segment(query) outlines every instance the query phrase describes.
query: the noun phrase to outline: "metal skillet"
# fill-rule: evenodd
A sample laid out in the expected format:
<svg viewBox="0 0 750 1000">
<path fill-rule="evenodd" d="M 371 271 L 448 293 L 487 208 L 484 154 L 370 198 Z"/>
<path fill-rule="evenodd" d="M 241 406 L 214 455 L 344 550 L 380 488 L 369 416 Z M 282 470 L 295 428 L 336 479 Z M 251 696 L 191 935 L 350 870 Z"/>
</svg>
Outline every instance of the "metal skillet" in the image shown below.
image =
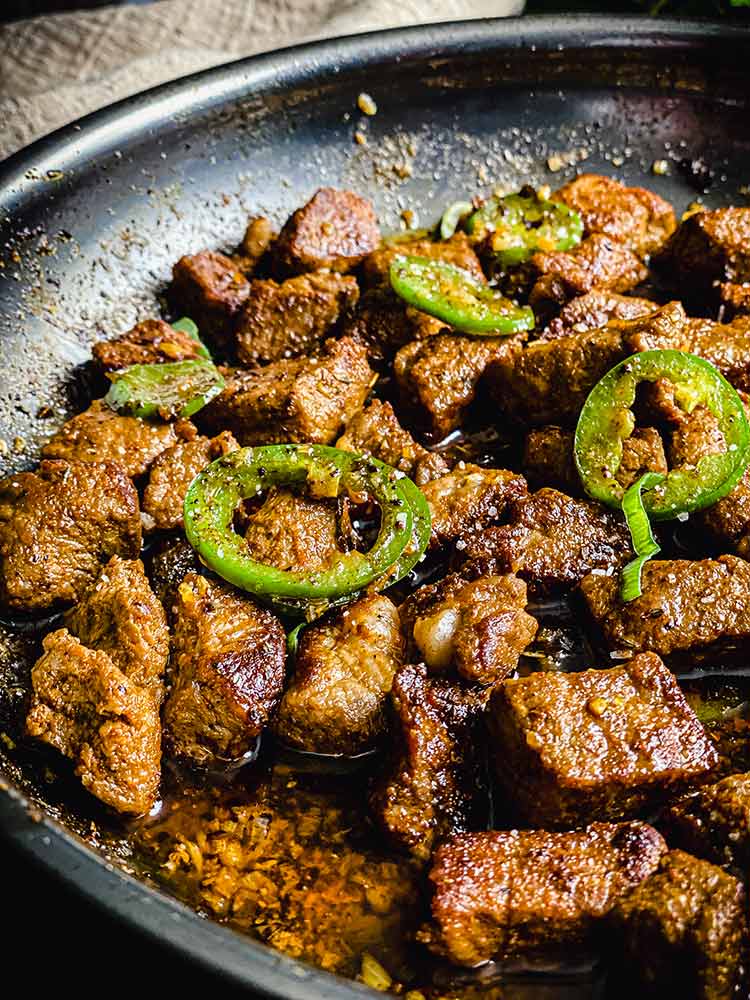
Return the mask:
<svg viewBox="0 0 750 1000">
<path fill-rule="evenodd" d="M 581 166 L 645 184 L 683 208 L 700 194 L 706 204 L 744 203 L 750 181 L 750 31 L 704 23 L 580 16 L 472 22 L 386 32 L 299 47 L 218 68 L 124 101 L 35 144 L 0 166 L 0 439 L 0 474 L 35 464 L 40 443 L 75 406 L 80 386 L 70 373 L 87 358 L 91 340 L 126 329 L 139 316 L 153 314 L 172 262 L 184 252 L 236 243 L 248 212 L 260 210 L 279 221 L 323 183 L 353 188 L 373 198 L 385 229 L 398 229 L 404 209 L 412 210 L 416 224 L 431 223 L 448 202 L 498 183 L 511 187 L 526 181 L 556 185 Z M 40 761 L 10 741 L 0 742 L 0 823 L 12 843 L 115 914 L 232 981 L 265 994 L 295 1000 L 317 995 L 347 1000 L 365 988 L 302 964 L 200 917 L 161 891 L 133 876 L 120 832 L 99 815 L 97 837 L 91 836 L 89 803 L 46 784 Z M 17 732 L 35 637 L 26 630 L 0 639 L 0 732 Z M 378 113 L 366 119 L 356 106 L 363 90 L 376 99 Z M 523 997 L 572 996 L 529 985 Z M 665 160 L 668 173 L 653 172 L 653 164 Z M 366 146 L 354 141 L 357 130 L 366 136 Z"/>
</svg>

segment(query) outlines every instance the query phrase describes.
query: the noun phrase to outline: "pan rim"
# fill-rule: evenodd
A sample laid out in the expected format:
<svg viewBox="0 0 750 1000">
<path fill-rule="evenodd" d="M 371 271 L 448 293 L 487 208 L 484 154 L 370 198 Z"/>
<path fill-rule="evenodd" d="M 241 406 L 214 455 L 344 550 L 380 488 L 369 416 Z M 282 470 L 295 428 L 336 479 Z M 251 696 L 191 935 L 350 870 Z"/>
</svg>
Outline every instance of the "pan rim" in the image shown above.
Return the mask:
<svg viewBox="0 0 750 1000">
<path fill-rule="evenodd" d="M 279 90 L 311 83 L 332 68 L 366 70 L 386 60 L 405 56 L 418 63 L 441 54 L 456 55 L 470 51 L 517 50 L 534 44 L 538 49 L 613 47 L 669 47 L 698 51 L 720 43 L 750 47 L 750 28 L 707 21 L 621 16 L 613 29 L 611 16 L 581 14 L 443 22 L 424 26 L 390 29 L 302 44 L 226 63 L 150 89 L 95 112 L 40 139 L 0 164 L 0 220 L 13 214 L 24 204 L 44 196 L 45 184 L 38 179 L 50 170 L 88 162 L 114 141 L 122 144 L 179 115 L 194 115 L 269 87 Z M 371 995 L 367 988 L 291 958 L 236 931 L 206 919 L 161 890 L 116 868 L 59 822 L 41 813 L 0 773 L 0 834 L 52 875 L 123 922 L 238 985 L 252 988 L 256 993 L 292 1000 L 309 1000 L 311 994 L 347 1000 Z"/>
</svg>

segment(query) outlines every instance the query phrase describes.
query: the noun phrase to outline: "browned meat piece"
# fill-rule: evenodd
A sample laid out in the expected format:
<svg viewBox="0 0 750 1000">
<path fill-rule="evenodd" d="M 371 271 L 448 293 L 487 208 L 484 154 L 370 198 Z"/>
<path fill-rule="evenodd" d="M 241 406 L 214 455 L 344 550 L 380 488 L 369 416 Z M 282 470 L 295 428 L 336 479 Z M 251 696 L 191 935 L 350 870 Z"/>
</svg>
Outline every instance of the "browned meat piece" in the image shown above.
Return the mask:
<svg viewBox="0 0 750 1000">
<path fill-rule="evenodd" d="M 695 213 L 683 221 L 658 258 L 658 262 L 676 283 L 685 298 L 691 299 L 715 294 L 720 283 L 740 283 L 750 281 L 750 207 L 730 207 Z"/>
<path fill-rule="evenodd" d="M 399 349 L 410 342 L 438 333 L 447 329 L 441 321 L 407 306 L 389 287 L 381 286 L 365 290 L 353 316 L 344 326 L 344 333 L 363 343 L 367 348 L 368 356 L 373 363 L 381 364 L 385 361 L 390 361 Z"/>
<path fill-rule="evenodd" d="M 368 364 L 365 346 L 346 336 L 336 341 L 328 339 L 316 356 L 276 362 L 260 369 L 237 370 L 228 378 L 226 389 L 200 413 L 201 423 L 214 433 L 229 429 L 243 446 L 248 445 L 291 442 L 332 444 L 348 421 L 362 408 L 375 376 Z"/>
<path fill-rule="evenodd" d="M 437 242 L 427 239 L 400 239 L 385 243 L 366 258 L 363 267 L 363 276 L 365 283 L 371 286 L 389 284 L 389 273 L 390 265 L 397 256 L 406 254 L 432 258 L 466 270 L 477 280 L 484 283 L 486 279 L 478 257 L 464 232 L 459 232 L 446 241 Z"/>
<path fill-rule="evenodd" d="M 583 240 L 577 247 L 570 251 L 537 252 L 531 257 L 529 269 L 534 284 L 529 297 L 529 303 L 539 315 L 555 313 L 570 300 L 595 290 L 606 290 L 616 292 L 628 292 L 646 279 L 648 272 L 638 256 L 622 244 L 605 235 L 595 234 Z"/>
<path fill-rule="evenodd" d="M 671 807 L 669 814 L 670 841 L 688 851 L 718 864 L 734 864 L 743 872 L 750 870 L 750 773 L 730 775 L 713 784 L 705 786 L 695 794 L 684 798 Z"/>
<path fill-rule="evenodd" d="M 512 354 L 517 339 L 464 337 L 445 333 L 412 342 L 399 349 L 394 361 L 394 371 L 404 403 L 436 438 L 440 439 L 460 426 L 468 408 L 475 399 L 479 382 L 489 365 Z"/>
<path fill-rule="evenodd" d="M 617 581 L 617 571 L 631 556 L 629 532 L 621 515 L 591 501 L 572 498 L 553 489 L 545 488 L 512 502 L 506 514 L 509 523 L 468 534 L 457 547 L 460 552 L 459 561 L 466 564 L 466 572 L 471 575 L 515 573 L 527 582 L 532 595 L 544 595 L 558 593 L 575 586 L 589 573 L 598 571 Z"/>
<path fill-rule="evenodd" d="M 356 453 L 369 454 L 409 475 L 420 486 L 447 473 L 449 468 L 443 457 L 422 447 L 399 422 L 390 403 L 374 400 L 350 421 L 343 435 L 336 443 L 337 448 Z"/>
<path fill-rule="evenodd" d="M 184 538 L 179 540 L 169 539 L 160 546 L 150 560 L 149 574 L 154 592 L 160 601 L 171 623 L 173 611 L 176 600 L 177 589 L 188 573 L 200 573 L 202 568 L 197 553 Z"/>
<path fill-rule="evenodd" d="M 656 654 L 646 652 L 617 667 L 572 673 L 537 672 L 517 680 L 505 681 L 495 689 L 490 706 L 491 754 L 497 776 L 510 802 L 525 822 L 547 828 L 572 827 L 593 819 L 618 819 L 630 817 L 666 796 L 706 778 L 719 759 L 715 748 L 672 675 Z"/>
<path fill-rule="evenodd" d="M 643 995 L 652 996 L 677 996 L 690 1000 L 728 1000 L 739 995 L 747 944 L 747 899 L 741 882 L 718 867 L 675 849 L 662 857 L 659 870 L 616 903 L 608 918 L 613 954 L 619 958 L 618 975 Z"/>
<path fill-rule="evenodd" d="M 502 517 L 508 504 L 526 495 L 527 487 L 524 478 L 519 474 L 506 470 L 484 468 L 476 465 L 459 462 L 451 472 L 425 485 L 422 490 L 430 508 L 432 523 L 432 545 L 443 545 L 494 522 Z"/>
<path fill-rule="evenodd" d="M 471 967 L 493 958 L 566 952 L 571 946 L 590 943 L 598 922 L 623 895 L 654 872 L 667 846 L 657 831 L 643 822 L 595 823 L 575 832 L 557 833 L 538 830 L 493 831 L 467 834 L 450 839 L 437 850 L 429 876 L 433 886 L 431 924 L 418 935 L 432 951 L 456 964 Z"/>
<path fill-rule="evenodd" d="M 218 252 L 205 250 L 196 254 L 184 256 L 174 265 L 170 296 L 177 311 L 191 317 L 197 325 L 202 336 L 223 347 L 231 344 L 236 323 L 250 290 L 249 282 L 233 260 Z"/>
<path fill-rule="evenodd" d="M 26 724 L 28 734 L 49 744 L 74 761 L 76 773 L 86 789 L 107 805 L 120 812 L 138 815 L 148 813 L 157 799 L 160 778 L 161 732 L 158 710 L 151 693 L 124 675 L 105 652 L 87 649 L 64 628 L 44 637 L 44 652 L 32 670 L 32 701 Z"/>
<path fill-rule="evenodd" d="M 482 684 L 494 684 L 516 670 L 520 656 L 537 633 L 537 621 L 525 611 L 527 600 L 526 584 L 514 576 L 484 576 L 470 582 L 455 574 L 450 574 L 435 584 L 419 587 L 400 608 L 403 629 L 415 655 L 424 662 L 431 673 L 446 673 L 453 667 L 465 680 Z"/>
<path fill-rule="evenodd" d="M 719 755 L 719 762 L 712 776 L 717 779 L 743 772 L 750 771 L 750 719 L 740 718 L 732 716 L 722 718 L 716 721 L 706 722 L 706 729 L 716 748 Z"/>
<path fill-rule="evenodd" d="M 156 457 L 176 443 L 184 431 L 189 434 L 190 422 L 181 422 L 177 425 L 145 421 L 135 417 L 117 415 L 103 400 L 95 400 L 88 409 L 68 420 L 42 449 L 43 457 L 50 459 L 64 459 L 71 462 L 117 462 L 129 476 L 134 477 L 144 474 Z"/>
<path fill-rule="evenodd" d="M 715 657 L 718 652 L 745 662 L 750 641 L 750 563 L 736 557 L 727 555 L 714 560 L 657 560 L 646 563 L 642 575 L 642 596 L 624 604 L 619 597 L 619 581 L 616 576 L 590 575 L 581 581 L 581 591 L 590 615 L 610 650 L 631 653 L 652 649 L 676 668 Z"/>
<path fill-rule="evenodd" d="M 192 359 L 198 356 L 200 346 L 196 340 L 183 331 L 173 329 L 169 324 L 161 320 L 150 319 L 139 323 L 130 330 L 116 338 L 95 343 L 92 348 L 92 356 L 105 371 L 115 370 L 137 364 L 167 363 Z"/>
<path fill-rule="evenodd" d="M 726 451 L 726 442 L 717 419 L 708 407 L 699 404 L 689 413 L 682 411 L 680 418 L 669 435 L 668 444 L 669 462 L 672 467 L 682 466 L 695 467 L 703 457 L 713 454 L 719 454 Z"/>
<path fill-rule="evenodd" d="M 612 320 L 629 320 L 648 315 L 658 308 L 657 304 L 649 300 L 632 296 L 626 296 L 604 290 L 595 290 L 571 300 L 551 322 L 540 335 L 540 339 L 549 340 L 602 328 Z"/>
<path fill-rule="evenodd" d="M 239 270 L 247 277 L 252 276 L 261 260 L 270 249 L 278 234 L 270 220 L 262 216 L 250 218 L 247 225 L 240 245 L 231 257 Z"/>
<path fill-rule="evenodd" d="M 386 707 L 395 674 L 403 662 L 403 642 L 397 609 L 386 596 L 374 595 L 359 599 L 328 621 L 306 627 L 301 634 L 293 676 L 280 704 L 276 729 L 284 741 L 303 750 L 317 753 L 354 755 L 373 748 L 386 731 Z"/>
<path fill-rule="evenodd" d="M 338 535 L 336 501 L 311 499 L 286 489 L 272 489 L 259 509 L 248 518 L 245 537 L 251 556 L 258 561 L 285 570 L 299 571 L 316 569 L 325 565 L 340 551 L 337 542 Z"/>
<path fill-rule="evenodd" d="M 573 456 L 573 431 L 551 425 L 529 432 L 525 440 L 523 460 L 524 475 L 533 483 L 549 485 L 575 495 L 582 493 L 582 487 Z M 616 479 L 626 488 L 648 470 L 667 474 L 668 468 L 661 436 L 655 428 L 648 427 L 635 429 L 629 437 L 624 440 L 622 460 L 616 474 Z"/>
<path fill-rule="evenodd" d="M 174 752 L 200 765 L 240 758 L 251 749 L 281 697 L 284 682 L 286 643 L 285 631 L 277 617 L 227 586 L 210 582 L 202 576 L 188 574 L 178 588 L 172 659 L 172 686 L 164 708 L 165 733 Z"/>
<path fill-rule="evenodd" d="M 235 450 L 239 447 L 232 434 L 226 430 L 213 439 L 196 435 L 190 439 L 181 441 L 161 453 L 151 466 L 148 483 L 143 494 L 143 512 L 153 520 L 153 527 L 160 530 L 171 530 L 183 525 L 183 504 L 188 489 L 194 478 L 209 464 L 216 459 Z"/>
<path fill-rule="evenodd" d="M 376 819 L 392 842 L 425 863 L 429 858 L 434 844 L 443 837 L 481 827 L 486 823 L 488 808 L 486 783 L 480 749 L 483 719 L 488 690 L 439 678 L 430 678 L 424 665 L 407 665 L 395 677 L 391 696 L 396 719 L 397 730 L 394 767 L 376 787 L 371 802 Z"/>
<path fill-rule="evenodd" d="M 164 678 L 169 650 L 169 634 L 164 609 L 152 590 L 140 560 L 124 560 L 115 555 L 101 570 L 93 584 L 85 591 L 80 600 L 65 616 L 65 624 L 68 630 L 90 649 L 107 653 L 114 665 L 134 684 L 149 690 L 157 703 L 162 700 Z"/>
<path fill-rule="evenodd" d="M 323 268 L 345 273 L 358 264 L 380 244 L 380 232 L 375 212 L 371 203 L 353 192 L 321 187 L 306 205 L 294 212 L 283 227 L 275 248 L 278 263 L 285 272 L 296 274 Z"/>
<path fill-rule="evenodd" d="M 725 282 L 720 284 L 720 300 L 724 311 L 723 318 L 730 320 L 741 315 L 750 315 L 750 280 L 740 283 Z"/>
<path fill-rule="evenodd" d="M 599 379 L 627 354 L 620 331 L 610 326 L 602 329 L 546 341 L 538 341 L 526 346 L 504 351 L 487 369 L 487 380 L 492 396 L 503 414 L 523 424 L 537 426 L 549 423 L 575 424 L 588 394 Z"/>
<path fill-rule="evenodd" d="M 239 318 L 236 331 L 238 357 L 241 362 L 249 365 L 294 357 L 313 350 L 339 320 L 356 304 L 359 294 L 357 282 L 353 277 L 327 272 L 314 272 L 289 279 L 280 284 L 272 280 L 255 280 L 251 282 L 249 294 Z"/>
<path fill-rule="evenodd" d="M 553 200 L 560 200 L 579 213 L 583 221 L 585 236 L 595 233 L 604 234 L 627 246 L 641 257 L 654 253 L 661 247 L 676 228 L 675 215 L 671 205 L 653 192 L 639 187 L 627 187 L 613 178 L 594 174 L 581 174 L 552 195 Z"/>
<path fill-rule="evenodd" d="M 142 540 L 137 491 L 118 464 L 44 461 L 35 473 L 16 473 L 0 482 L 0 603 L 14 610 L 37 610 L 74 602 L 98 574 L 100 567 L 114 555 L 130 558 L 138 557 Z"/>
</svg>

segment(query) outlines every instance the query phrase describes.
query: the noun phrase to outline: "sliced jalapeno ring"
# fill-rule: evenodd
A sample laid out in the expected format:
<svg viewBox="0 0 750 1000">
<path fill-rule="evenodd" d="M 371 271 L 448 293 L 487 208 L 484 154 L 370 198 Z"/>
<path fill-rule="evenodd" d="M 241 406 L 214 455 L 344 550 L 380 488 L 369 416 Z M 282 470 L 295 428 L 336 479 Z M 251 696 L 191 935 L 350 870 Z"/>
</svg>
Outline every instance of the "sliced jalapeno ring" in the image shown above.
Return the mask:
<svg viewBox="0 0 750 1000">
<path fill-rule="evenodd" d="M 604 376 L 591 391 L 581 411 L 575 433 L 575 460 L 582 483 L 590 496 L 612 507 L 621 507 L 623 488 L 614 477 L 622 460 L 623 442 L 629 435 L 634 423 L 632 408 L 639 383 L 666 379 L 675 385 L 677 399 L 682 401 L 688 411 L 699 405 L 706 406 L 715 417 L 726 444 L 726 451 L 705 456 L 694 466 L 679 466 L 669 471 L 664 481 L 643 496 L 644 508 L 652 519 L 662 520 L 706 508 L 729 493 L 740 480 L 750 459 L 750 428 L 740 396 L 713 365 L 697 356 L 674 350 L 652 350 L 631 356 L 620 363 Z"/>
<path fill-rule="evenodd" d="M 210 353 L 200 337 L 198 328 L 194 321 L 188 317 L 183 317 L 175 322 L 170 324 L 174 330 L 186 333 L 190 337 L 197 342 L 199 355 L 207 360 L 212 360 Z"/>
<path fill-rule="evenodd" d="M 225 380 L 211 361 L 200 358 L 161 364 L 138 364 L 107 374 L 113 383 L 105 397 L 106 402 L 115 412 L 147 419 L 161 418 L 165 420 L 190 417 L 201 409 L 224 389 Z"/>
<path fill-rule="evenodd" d="M 466 270 L 436 259 L 400 254 L 390 265 L 390 278 L 393 289 L 405 302 L 419 310 L 435 317 L 462 333 L 491 336 L 505 336 L 533 329 L 535 323 L 534 314 L 530 307 L 519 307 L 496 290 L 478 281 Z"/>
<path fill-rule="evenodd" d="M 660 552 L 660 547 L 655 538 L 643 501 L 643 491 L 650 489 L 662 483 L 666 477 L 661 473 L 650 472 L 643 475 L 624 492 L 622 507 L 631 536 L 635 557 L 623 568 L 621 576 L 621 599 L 627 603 L 641 596 L 641 577 L 643 565 Z"/>
<path fill-rule="evenodd" d="M 398 581 L 415 565 L 426 549 L 431 530 L 430 512 L 423 494 L 410 479 L 384 463 L 327 446 L 286 444 L 244 448 L 217 459 L 195 478 L 188 491 L 184 506 L 185 535 L 206 565 L 228 582 L 290 613 L 318 614 L 341 599 L 350 599 L 364 588 L 380 590 Z M 235 508 L 244 499 L 258 496 L 272 486 L 304 486 L 309 481 L 335 480 L 340 483 L 340 489 L 354 496 L 368 496 L 380 506 L 380 528 L 374 544 L 368 552 L 351 551 L 339 553 L 329 566 L 311 571 L 285 571 L 252 559 L 245 540 L 232 529 Z"/>
<path fill-rule="evenodd" d="M 448 240 L 454 235 L 462 219 L 470 215 L 473 209 L 473 204 L 468 201 L 457 201 L 448 206 L 443 213 L 439 226 L 439 235 L 442 240 Z"/>
<path fill-rule="evenodd" d="M 494 253 L 503 269 L 521 264 L 537 251 L 562 251 L 571 249 L 580 242 L 583 232 L 583 224 L 580 215 L 563 203 L 540 198 L 534 190 L 526 190 L 502 197 L 492 197 L 466 221 L 466 230 L 475 242 L 482 242 Z"/>
</svg>

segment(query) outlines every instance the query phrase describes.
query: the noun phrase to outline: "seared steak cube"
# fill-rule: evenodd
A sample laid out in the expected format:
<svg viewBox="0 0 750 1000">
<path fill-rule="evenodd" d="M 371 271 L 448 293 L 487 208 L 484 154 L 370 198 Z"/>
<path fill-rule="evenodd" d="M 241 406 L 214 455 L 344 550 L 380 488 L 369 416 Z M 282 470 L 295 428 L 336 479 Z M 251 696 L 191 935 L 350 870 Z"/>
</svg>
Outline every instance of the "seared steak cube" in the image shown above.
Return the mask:
<svg viewBox="0 0 750 1000">
<path fill-rule="evenodd" d="M 750 281 L 750 207 L 729 207 L 694 213 L 683 221 L 659 257 L 660 263 L 686 297 L 705 296 L 714 292 L 719 283 L 740 283 Z"/>
<path fill-rule="evenodd" d="M 391 697 L 396 723 L 393 769 L 376 785 L 371 804 L 376 820 L 393 843 L 420 861 L 427 861 L 437 840 L 455 833 L 480 828 L 487 823 L 488 797 L 481 749 L 484 713 L 488 690 L 445 679 L 429 677 L 425 665 L 406 665 L 395 676 Z"/>
<path fill-rule="evenodd" d="M 656 303 L 649 300 L 632 296 L 627 296 L 605 290 L 595 290 L 573 299 L 565 305 L 558 316 L 554 318 L 540 335 L 540 339 L 548 340 L 601 328 L 607 325 L 610 320 L 629 320 L 648 315 L 658 308 Z"/>
<path fill-rule="evenodd" d="M 407 640 L 432 673 L 445 673 L 454 668 L 463 679 L 483 684 L 494 684 L 515 671 L 520 656 L 536 635 L 537 621 L 525 611 L 527 600 L 526 585 L 515 576 L 483 576 L 469 582 L 456 574 L 450 574 L 435 584 L 422 586 L 409 597 L 400 608 L 401 619 Z"/>
<path fill-rule="evenodd" d="M 338 341 L 328 340 L 315 356 L 276 362 L 263 368 L 237 371 L 228 379 L 226 389 L 200 413 L 201 423 L 216 433 L 225 430 L 231 431 L 242 445 L 295 442 L 330 444 L 339 436 L 347 422 L 362 408 L 375 376 L 368 364 L 365 346 L 345 336 Z"/>
<path fill-rule="evenodd" d="M 642 575 L 642 595 L 625 604 L 619 598 L 619 581 L 615 576 L 589 575 L 581 583 L 581 592 L 589 612 L 610 651 L 624 651 L 624 655 L 652 649 L 676 668 L 710 658 L 720 651 L 745 661 L 750 643 L 750 563 L 733 556 L 722 556 L 717 559 L 695 560 L 655 560 L 645 564 Z"/>
<path fill-rule="evenodd" d="M 368 454 L 407 474 L 420 486 L 447 473 L 448 467 L 444 459 L 438 453 L 430 452 L 419 444 L 399 422 L 390 403 L 374 400 L 349 422 L 344 433 L 335 444 L 337 448 L 358 454 Z"/>
<path fill-rule="evenodd" d="M 356 304 L 359 292 L 356 280 L 349 276 L 325 272 L 314 272 L 289 279 L 280 284 L 272 280 L 253 280 L 237 324 L 236 334 L 238 355 L 241 362 L 250 365 L 299 356 L 313 350 L 340 319 Z"/>
<path fill-rule="evenodd" d="M 43 457 L 50 459 L 64 459 L 70 462 L 118 462 L 129 476 L 136 477 L 145 473 L 156 457 L 176 443 L 183 429 L 192 427 L 188 422 L 180 422 L 177 426 L 167 423 L 153 422 L 117 414 L 102 400 L 97 400 L 86 410 L 68 420 L 42 449 Z"/>
<path fill-rule="evenodd" d="M 468 533 L 461 541 L 459 562 L 465 563 L 468 575 L 515 573 L 525 581 L 533 595 L 558 594 L 575 586 L 589 573 L 599 571 L 617 581 L 617 571 L 631 556 L 629 532 L 621 515 L 589 500 L 575 499 L 553 489 L 544 488 L 534 493 L 513 501 L 506 512 L 507 524 Z"/>
<path fill-rule="evenodd" d="M 698 792 L 679 801 L 672 806 L 669 813 L 670 840 L 685 850 L 719 864 L 733 864 L 746 873 L 750 868 L 750 773 L 730 774 L 714 784 L 704 786 Z"/>
<path fill-rule="evenodd" d="M 196 254 L 183 256 L 174 266 L 170 297 L 176 311 L 192 318 L 205 338 L 223 347 L 230 346 L 239 314 L 249 294 L 250 288 L 249 282 L 233 260 L 218 252 L 206 250 Z"/>
<path fill-rule="evenodd" d="M 390 281 L 389 274 L 390 266 L 397 256 L 408 255 L 426 257 L 441 261 L 463 269 L 469 273 L 475 280 L 484 283 L 486 279 L 479 260 L 465 233 L 457 232 L 449 240 L 437 242 L 426 239 L 401 239 L 384 244 L 367 257 L 363 266 L 363 276 L 365 283 L 371 286 L 389 285 Z"/>
<path fill-rule="evenodd" d="M 526 483 L 521 475 L 507 470 L 484 468 L 476 465 L 459 462 L 451 472 L 424 485 L 422 491 L 429 505 L 432 521 L 432 546 L 444 545 L 468 533 L 478 531 L 501 518 L 509 504 L 527 493 Z"/>
<path fill-rule="evenodd" d="M 85 788 L 107 805 L 120 812 L 138 815 L 148 813 L 156 801 L 160 782 L 161 731 L 158 709 L 151 692 L 126 676 L 105 651 L 88 649 L 64 628 L 45 636 L 43 654 L 32 669 L 32 700 L 26 724 L 28 734 L 49 744 L 74 762 L 75 771 Z"/>
<path fill-rule="evenodd" d="M 490 364 L 487 371 L 487 381 L 493 398 L 502 413 L 523 424 L 535 426 L 551 423 L 574 425 L 590 390 L 626 354 L 621 333 L 614 326 L 548 341 L 537 341 L 528 346 L 507 350 Z"/>
<path fill-rule="evenodd" d="M 92 348 L 93 357 L 104 371 L 111 371 L 137 364 L 167 363 L 193 359 L 199 356 L 200 344 L 188 334 L 180 330 L 176 330 L 163 320 L 149 319 L 136 324 L 132 329 L 116 338 L 95 343 Z"/>
<path fill-rule="evenodd" d="M 667 846 L 656 830 L 642 822 L 594 823 L 578 831 L 559 833 L 536 830 L 494 831 L 464 834 L 450 839 L 436 850 L 430 877 L 433 887 L 430 924 L 418 935 L 432 951 L 458 965 L 473 967 L 493 958 L 568 953 L 571 946 L 589 944 L 599 923 L 621 896 L 648 877 L 656 868 Z"/>
<path fill-rule="evenodd" d="M 371 203 L 353 192 L 321 187 L 306 205 L 294 212 L 284 226 L 275 247 L 276 258 L 283 272 L 298 274 L 323 268 L 339 272 L 346 272 L 358 264 L 380 244 L 380 232 L 375 212 Z"/>
<path fill-rule="evenodd" d="M 284 682 L 286 639 L 282 625 L 275 615 L 228 587 L 189 573 L 177 590 L 172 659 L 172 686 L 164 708 L 165 734 L 174 753 L 201 765 L 237 759 L 250 751 L 281 697 Z"/>
<path fill-rule="evenodd" d="M 37 610 L 74 602 L 96 577 L 102 565 L 114 555 L 135 559 L 140 552 L 141 528 L 137 494 L 130 480 L 118 464 L 51 461 L 43 461 L 36 473 L 16 473 L 0 482 L 0 603 L 14 610 Z"/>
<path fill-rule="evenodd" d="M 653 192 L 639 187 L 629 187 L 610 177 L 593 174 L 581 174 L 552 195 L 553 200 L 561 201 L 579 213 L 583 221 L 585 234 L 602 233 L 625 245 L 642 257 L 656 252 L 676 229 L 675 215 L 671 205 Z"/>
<path fill-rule="evenodd" d="M 738 995 L 746 963 L 747 899 L 741 882 L 714 865 L 675 849 L 663 857 L 658 871 L 617 902 L 608 918 L 613 953 L 620 958 L 621 966 L 617 973 L 647 996 L 679 996 L 689 1000 L 730 1000 Z"/>
<path fill-rule="evenodd" d="M 168 621 L 172 622 L 178 587 L 188 573 L 200 573 L 202 568 L 197 552 L 184 538 L 176 540 L 172 538 L 164 541 L 157 547 L 150 561 L 149 575 L 154 592 L 160 601 L 167 615 Z"/>
<path fill-rule="evenodd" d="M 104 652 L 131 682 L 150 691 L 158 704 L 162 699 L 164 678 L 169 652 L 169 634 L 164 609 L 152 590 L 140 560 L 126 560 L 113 556 L 78 602 L 65 616 L 65 626 L 87 648 Z"/>
<path fill-rule="evenodd" d="M 364 292 L 353 315 L 343 326 L 344 333 L 365 345 L 371 362 L 379 366 L 392 359 L 399 349 L 412 342 L 447 330 L 444 323 L 437 319 L 408 306 L 388 286 L 377 286 Z"/>
<path fill-rule="evenodd" d="M 620 666 L 571 674 L 539 672 L 517 680 L 507 680 L 495 689 L 490 708 L 493 760 L 498 778 L 517 813 L 529 824 L 555 828 L 574 826 L 592 819 L 617 819 L 630 817 L 664 796 L 704 779 L 718 760 L 717 752 L 672 675 L 656 654 L 642 654 Z"/>
<path fill-rule="evenodd" d="M 226 431 L 212 438 L 196 435 L 178 442 L 159 455 L 151 467 L 148 482 L 143 495 L 143 512 L 153 520 L 153 527 L 160 530 L 171 530 L 182 526 L 184 501 L 188 489 L 194 478 L 213 461 L 239 447 L 230 432 Z"/>
<path fill-rule="evenodd" d="M 319 500 L 299 495 L 287 489 L 272 489 L 259 509 L 248 518 L 244 533 L 250 555 L 256 560 L 280 569 L 298 572 L 318 569 L 329 563 L 339 553 L 336 502 L 331 500 Z"/>
<path fill-rule="evenodd" d="M 403 645 L 398 612 L 390 600 L 381 594 L 359 599 L 328 621 L 308 626 L 301 633 L 293 677 L 280 703 L 276 730 L 285 742 L 306 751 L 328 754 L 357 754 L 373 748 L 386 731 L 386 707 L 395 674 L 403 662 Z"/>
<path fill-rule="evenodd" d="M 470 405 L 476 398 L 478 385 L 488 366 L 510 354 L 517 342 L 499 338 L 466 337 L 445 333 L 414 341 L 399 349 L 394 361 L 394 370 L 404 405 L 415 413 L 415 417 L 439 440 L 460 426 Z"/>
</svg>

